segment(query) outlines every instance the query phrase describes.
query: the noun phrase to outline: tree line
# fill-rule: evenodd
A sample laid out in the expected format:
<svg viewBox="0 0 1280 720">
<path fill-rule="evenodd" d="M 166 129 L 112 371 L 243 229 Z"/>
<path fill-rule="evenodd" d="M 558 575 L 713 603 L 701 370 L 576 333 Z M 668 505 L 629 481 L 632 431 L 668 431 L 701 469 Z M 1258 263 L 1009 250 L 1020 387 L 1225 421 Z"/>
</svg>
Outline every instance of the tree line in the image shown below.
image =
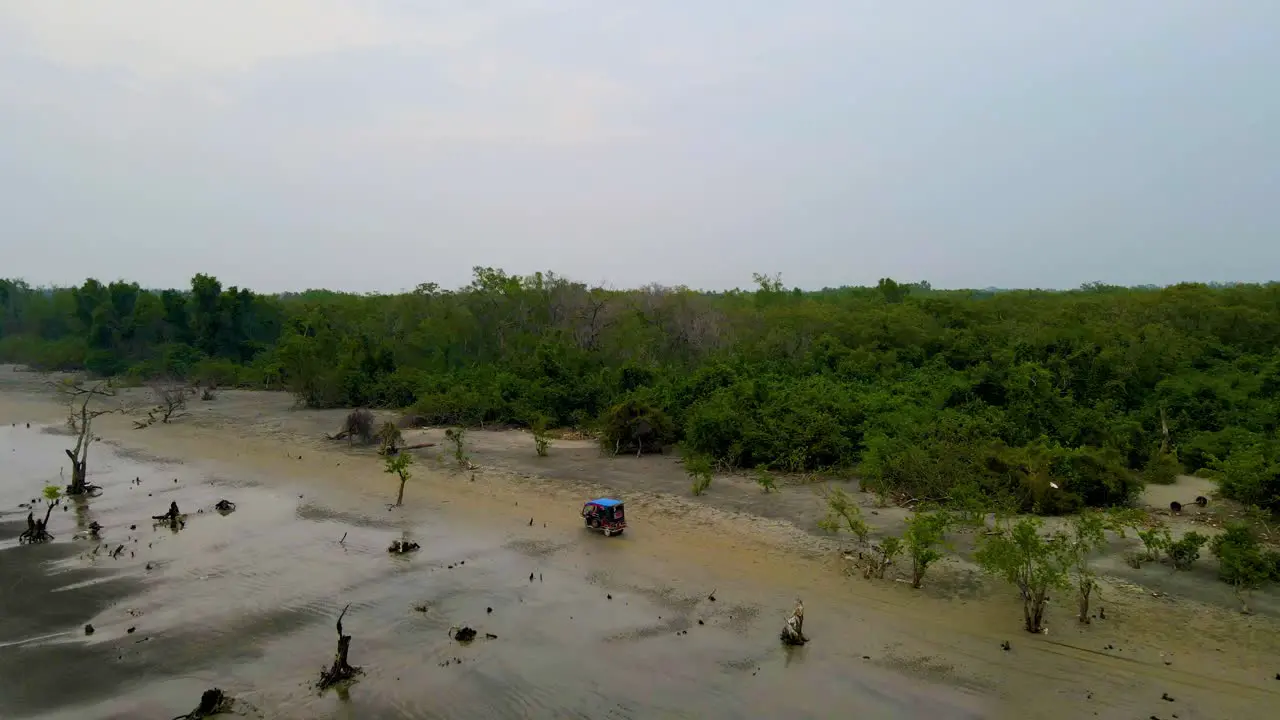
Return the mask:
<svg viewBox="0 0 1280 720">
<path fill-rule="evenodd" d="M 402 407 L 428 424 L 583 428 L 595 431 L 610 452 L 650 452 L 672 444 L 721 468 L 761 468 L 786 472 L 856 470 L 870 488 L 885 494 L 957 506 L 993 503 L 1048 514 L 1126 503 L 1146 482 L 1169 482 L 1183 470 L 1215 476 L 1226 495 L 1276 513 L 1280 504 L 1280 284 L 1130 288 L 1093 284 L 1074 291 L 946 291 L 884 279 L 876 286 L 788 290 L 777 276 L 756 275 L 754 291 L 707 292 L 653 285 L 631 291 L 592 287 L 549 273 L 518 277 L 493 268 L 476 268 L 470 285 L 451 291 L 428 282 L 405 294 L 365 295 L 320 291 L 268 296 L 197 274 L 188 290 L 147 290 L 134 283 L 90 280 L 75 288 L 33 288 L 19 281 L 0 281 L 0 360 L 50 370 L 77 370 L 141 381 L 161 377 L 254 388 L 286 389 L 312 407 Z"/>
</svg>

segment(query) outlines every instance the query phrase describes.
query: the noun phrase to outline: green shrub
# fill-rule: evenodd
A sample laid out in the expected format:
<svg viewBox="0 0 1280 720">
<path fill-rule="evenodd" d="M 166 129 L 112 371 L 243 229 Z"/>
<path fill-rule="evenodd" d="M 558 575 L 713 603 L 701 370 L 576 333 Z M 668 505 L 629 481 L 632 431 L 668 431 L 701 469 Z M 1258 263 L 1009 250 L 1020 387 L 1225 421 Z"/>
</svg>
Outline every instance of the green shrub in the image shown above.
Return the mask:
<svg viewBox="0 0 1280 720">
<path fill-rule="evenodd" d="M 855 536 L 861 545 L 865 545 L 870 532 L 870 528 L 862 517 L 861 510 L 857 502 L 840 487 L 829 487 L 824 490 L 824 498 L 826 502 L 826 514 L 823 519 L 819 521 L 819 527 L 829 532 L 847 531 Z"/>
<path fill-rule="evenodd" d="M 1144 559 L 1148 561 L 1155 561 L 1159 559 L 1161 552 L 1166 551 L 1171 545 L 1171 536 L 1169 530 L 1163 526 L 1155 526 L 1147 528 L 1138 528 L 1136 533 L 1143 543 L 1145 551 Z"/>
<path fill-rule="evenodd" d="M 536 455 L 540 457 L 544 457 L 548 456 L 551 439 L 547 434 L 547 419 L 543 416 L 539 416 L 530 423 L 530 427 L 533 435 Z"/>
<path fill-rule="evenodd" d="M 665 413 L 651 404 L 633 397 L 609 408 L 600 420 L 599 442 L 605 450 L 613 453 L 628 452 L 661 452 L 666 445 L 674 439 L 674 427 Z"/>
<path fill-rule="evenodd" d="M 411 409 L 414 414 L 421 417 L 423 424 L 436 426 L 453 425 L 464 427 L 473 427 L 480 424 L 485 418 L 485 412 L 488 404 L 481 394 L 470 388 L 459 385 L 442 392 L 424 392 L 413 404 Z"/>
<path fill-rule="evenodd" d="M 240 385 L 240 380 L 244 367 L 229 360 L 220 358 L 204 358 L 192 365 L 187 377 L 193 382 L 205 385 L 214 384 L 220 387 L 236 387 Z"/>
<path fill-rule="evenodd" d="M 1239 444 L 1224 461 L 1213 461 L 1213 468 L 1221 473 L 1218 479 L 1222 494 L 1226 497 L 1237 500 L 1246 505 L 1259 507 L 1274 513 L 1280 512 L 1280 441 L 1270 440 L 1257 440 L 1249 444 Z"/>
<path fill-rule="evenodd" d="M 1178 476 L 1184 471 L 1175 454 L 1161 451 L 1157 449 L 1151 456 L 1142 469 L 1141 476 L 1143 482 L 1149 484 L 1169 485 L 1175 483 Z"/>
<path fill-rule="evenodd" d="M 1223 581 L 1236 587 L 1246 589 L 1253 589 L 1270 580 L 1274 572 L 1274 568 L 1265 554 L 1255 533 L 1248 525 L 1241 523 L 1232 523 L 1227 525 L 1223 533 L 1213 538 L 1210 544 L 1211 552 L 1220 561 L 1219 576 Z"/>
<path fill-rule="evenodd" d="M 946 534 L 951 525 L 951 517 L 944 511 L 937 510 L 929 512 L 917 512 L 907 520 L 907 529 L 903 537 L 907 552 L 912 560 L 912 588 L 920 588 L 928 567 L 942 556 L 940 549 L 945 543 Z"/>
<path fill-rule="evenodd" d="M 1200 556 L 1200 551 L 1210 539 L 1206 536 L 1193 531 L 1188 533 L 1178 540 L 1170 543 L 1167 548 L 1168 555 L 1175 569 L 1180 570 L 1189 570 L 1193 564 Z"/>
<path fill-rule="evenodd" d="M 1046 537 L 1041 534 L 1042 520 L 1024 516 L 1010 526 L 998 527 L 996 532 L 981 537 L 975 558 L 984 571 L 1013 585 L 1018 589 L 1023 602 L 1024 630 L 1033 633 L 1042 633 L 1044 616 L 1050 590 L 1065 589 L 1068 585 L 1075 555 L 1073 544 L 1067 534 L 1059 533 Z"/>
<path fill-rule="evenodd" d="M 713 477 L 713 466 L 709 457 L 702 455 L 692 455 L 684 457 L 684 467 L 691 480 L 691 491 L 693 495 L 698 496 L 702 494 L 710 487 Z"/>
</svg>

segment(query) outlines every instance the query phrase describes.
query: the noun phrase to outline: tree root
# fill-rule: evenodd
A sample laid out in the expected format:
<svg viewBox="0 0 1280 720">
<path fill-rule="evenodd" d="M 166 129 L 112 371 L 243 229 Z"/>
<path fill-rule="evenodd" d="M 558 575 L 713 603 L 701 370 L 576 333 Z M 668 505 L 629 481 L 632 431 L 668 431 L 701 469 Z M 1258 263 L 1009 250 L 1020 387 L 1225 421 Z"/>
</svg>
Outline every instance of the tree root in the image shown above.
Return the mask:
<svg viewBox="0 0 1280 720">
<path fill-rule="evenodd" d="M 19 544 L 38 544 L 50 541 L 54 539 L 52 535 L 47 532 L 44 521 L 34 520 L 32 514 L 28 515 L 28 528 L 19 535 Z"/>
<path fill-rule="evenodd" d="M 199 720 L 219 714 L 232 712 L 234 700 L 218 688 L 213 688 L 203 692 L 198 707 L 186 714 L 177 716 L 172 720 Z"/>
<path fill-rule="evenodd" d="M 33 512 L 29 513 L 27 520 L 28 528 L 19 535 L 19 544 L 38 544 L 51 541 L 55 538 L 47 530 L 47 525 L 53 509 L 60 504 L 61 498 L 48 505 L 45 517 L 42 521 L 35 519 Z"/>
<path fill-rule="evenodd" d="M 338 643 L 334 661 L 330 668 L 322 671 L 317 687 L 321 692 L 333 686 L 353 679 L 364 671 L 359 667 L 351 666 L 348 661 L 348 654 L 352 636 L 343 634 L 342 620 L 349 607 L 349 603 L 339 615 L 336 624 Z"/>
<path fill-rule="evenodd" d="M 99 497 L 103 492 L 103 487 L 90 483 L 86 483 L 77 489 L 74 485 L 69 485 L 65 487 L 64 492 L 67 496 L 73 497 L 82 495 L 88 497 Z"/>
</svg>

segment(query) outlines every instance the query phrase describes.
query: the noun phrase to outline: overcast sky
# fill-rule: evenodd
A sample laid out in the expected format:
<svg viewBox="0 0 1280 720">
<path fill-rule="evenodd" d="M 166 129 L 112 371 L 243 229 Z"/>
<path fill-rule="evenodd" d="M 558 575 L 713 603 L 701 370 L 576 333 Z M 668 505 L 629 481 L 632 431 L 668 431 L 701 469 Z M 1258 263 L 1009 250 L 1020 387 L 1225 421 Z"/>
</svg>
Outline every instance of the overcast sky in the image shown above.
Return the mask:
<svg viewBox="0 0 1280 720">
<path fill-rule="evenodd" d="M 716 288 L 750 285 L 751 272 L 781 272 L 785 284 L 812 287 L 873 283 L 882 276 L 946 287 L 1073 287 L 1089 280 L 1123 284 L 1280 280 L 1280 2 L 998 0 L 633 0 L 0 0 L 0 274 L 39 284 L 127 278 L 151 286 L 184 286 L 196 271 L 256 289 L 399 290 L 424 282 L 465 285 L 475 264 L 521 273 L 547 268 L 580 280 L 630 286 L 654 282 Z"/>
</svg>

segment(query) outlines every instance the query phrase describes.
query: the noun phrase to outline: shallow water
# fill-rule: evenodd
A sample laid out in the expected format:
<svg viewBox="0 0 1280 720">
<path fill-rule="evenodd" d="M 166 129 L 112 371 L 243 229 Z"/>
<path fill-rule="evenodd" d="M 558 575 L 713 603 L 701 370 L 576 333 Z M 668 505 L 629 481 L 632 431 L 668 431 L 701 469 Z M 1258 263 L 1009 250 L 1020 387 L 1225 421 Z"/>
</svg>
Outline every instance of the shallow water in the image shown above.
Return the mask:
<svg viewBox="0 0 1280 720">
<path fill-rule="evenodd" d="M 776 634 L 792 600 L 791 590 L 722 585 L 711 602 L 708 591 L 638 560 L 627 544 L 644 540 L 633 535 L 607 539 L 569 528 L 575 507 L 554 527 L 465 525 L 430 507 L 388 510 L 385 501 L 357 493 L 319 497 L 315 488 L 297 487 L 238 468 L 159 462 L 98 443 L 91 458 L 91 480 L 105 487 L 102 496 L 55 510 L 50 526 L 56 542 L 29 548 L 15 545 L 29 509 L 17 505 L 38 497 L 45 482 L 58 482 L 68 437 L 17 425 L 0 432 L 0 718 L 168 718 L 193 708 L 203 690 L 216 684 L 270 718 L 499 718 L 984 717 L 980 689 L 930 681 L 926 670 L 907 675 L 867 661 L 854 642 L 825 642 L 789 652 L 780 647 Z M 366 672 L 347 692 L 315 693 L 310 687 L 336 646 L 335 618 L 349 604 L 343 630 L 354 636 L 350 660 Z M 177 532 L 151 522 L 174 500 L 189 517 Z M 421 552 L 391 557 L 385 547 L 400 536 L 422 543 Z M 449 627 L 473 626 L 481 636 L 466 646 L 450 640 Z M 94 520 L 102 524 L 101 542 L 74 536 Z M 211 509 L 220 497 L 238 504 L 226 517 Z M 825 622 L 855 622 L 850 610 L 828 616 Z"/>
</svg>

